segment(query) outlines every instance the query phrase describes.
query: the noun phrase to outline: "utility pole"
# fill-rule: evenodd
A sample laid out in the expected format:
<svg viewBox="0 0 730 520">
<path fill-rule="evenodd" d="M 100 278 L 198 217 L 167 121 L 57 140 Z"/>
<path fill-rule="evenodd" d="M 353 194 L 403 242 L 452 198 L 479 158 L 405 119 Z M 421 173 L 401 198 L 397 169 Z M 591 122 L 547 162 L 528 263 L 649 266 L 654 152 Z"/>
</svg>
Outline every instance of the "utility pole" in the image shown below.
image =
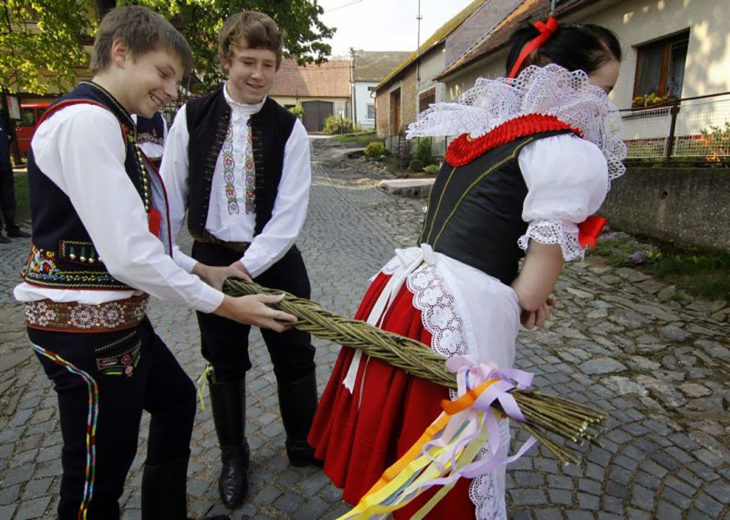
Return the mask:
<svg viewBox="0 0 730 520">
<path fill-rule="evenodd" d="M 417 55 L 416 64 L 416 72 L 417 86 L 420 81 L 420 27 L 422 18 L 421 11 L 421 0 L 418 0 L 418 11 L 416 19 L 417 19 L 417 46 L 416 51 Z"/>
<path fill-rule="evenodd" d="M 350 51 L 351 62 L 350 71 L 351 95 L 351 117 L 353 128 L 357 125 L 356 95 L 355 74 L 355 50 L 351 46 Z"/>
</svg>

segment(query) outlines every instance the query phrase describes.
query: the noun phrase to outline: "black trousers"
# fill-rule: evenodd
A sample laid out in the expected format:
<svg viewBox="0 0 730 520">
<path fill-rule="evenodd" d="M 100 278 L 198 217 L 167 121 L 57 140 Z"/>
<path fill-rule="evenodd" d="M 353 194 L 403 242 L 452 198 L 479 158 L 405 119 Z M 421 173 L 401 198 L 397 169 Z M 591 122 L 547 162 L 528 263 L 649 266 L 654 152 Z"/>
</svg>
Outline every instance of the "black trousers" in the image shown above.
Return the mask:
<svg viewBox="0 0 730 520">
<path fill-rule="evenodd" d="M 7 137 L 4 128 L 0 132 L 0 207 L 5 225 L 6 231 L 14 231 L 17 227 L 15 222 L 16 208 L 16 204 L 14 186 L 14 180 Z M 0 128 L 2 124 L 0 121 Z"/>
<path fill-rule="evenodd" d="M 202 355 L 213 366 L 217 380 L 221 382 L 239 380 L 252 366 L 248 348 L 249 326 L 210 314 L 197 313 L 201 333 Z M 279 382 L 295 381 L 314 372 L 314 348 L 311 344 L 311 335 L 292 328 L 282 334 L 265 329 L 261 331 L 274 367 L 275 374 Z M 309 280 L 301 254 L 295 245 L 276 263 L 253 281 L 266 287 L 284 290 L 300 297 L 309 298 L 311 290 Z M 225 266 L 241 258 L 241 254 L 221 246 L 196 241 L 193 245 L 192 254 L 193 258 L 208 265 Z"/>
<path fill-rule="evenodd" d="M 119 519 L 119 500 L 128 471 L 136 454 L 142 410 L 147 410 L 151 414 L 147 450 L 147 464 L 164 465 L 188 456 L 196 403 L 196 388 L 161 339 L 155 333 L 146 318 L 137 328 L 119 332 L 86 334 L 28 329 L 29 337 L 48 377 L 53 381 L 58 398 L 63 439 L 61 497 L 58 509 L 59 520 L 78 519 L 80 509 L 87 507 L 87 520 Z M 98 413 L 94 419 L 94 404 L 98 405 Z M 46 350 L 45 355 L 37 347 Z"/>
</svg>

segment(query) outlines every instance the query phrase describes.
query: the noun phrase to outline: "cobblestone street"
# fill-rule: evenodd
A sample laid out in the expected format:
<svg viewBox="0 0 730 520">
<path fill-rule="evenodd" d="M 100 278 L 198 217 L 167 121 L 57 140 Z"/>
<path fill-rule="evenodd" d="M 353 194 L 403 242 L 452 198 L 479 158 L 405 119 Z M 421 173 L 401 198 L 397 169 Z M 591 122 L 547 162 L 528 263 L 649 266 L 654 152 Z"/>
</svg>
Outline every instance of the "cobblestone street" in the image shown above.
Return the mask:
<svg viewBox="0 0 730 520">
<path fill-rule="evenodd" d="M 730 302 L 695 301 L 634 269 L 607 267 L 590 258 L 586 263 L 574 262 L 564 270 L 555 293 L 558 305 L 547 329 L 520 333 L 516 367 L 535 373 L 535 386 L 544 392 L 561 394 L 604 410 L 611 416 L 599 446 L 584 449 L 583 465 L 560 467 L 546 449 L 535 447 L 508 469 L 507 500 L 511 519 L 730 519 Z M 333 143 L 314 140 L 313 183 L 308 218 L 299 245 L 309 269 L 314 299 L 332 311 L 348 316 L 353 314 L 370 278 L 392 254 L 393 248 L 415 243 L 426 201 L 389 195 L 374 187 L 382 172 L 362 159 L 347 159 Z M 0 248 L 0 519 L 54 518 L 60 480 L 61 439 L 55 393 L 29 347 L 22 320 L 22 307 L 11 299 L 29 242 L 16 239 Z M 252 335 L 251 356 L 255 366 L 248 376 L 248 439 L 252 452 L 249 499 L 231 518 L 280 519 L 333 519 L 349 509 L 340 500 L 341 494 L 318 469 L 288 467 L 272 368 L 259 333 Z M 218 448 L 206 390 L 205 408 L 197 412 L 188 482 L 189 515 L 194 518 L 227 511 L 220 505 L 217 492 Z M 204 370 L 193 311 L 155 301 L 148 312 L 153 325 L 194 380 Z M 145 415 L 138 452 L 122 499 L 123 519 L 139 519 L 141 473 L 148 419 Z M 319 390 L 323 389 L 340 347 L 316 340 Z M 524 440 L 524 433 L 513 427 L 513 439 Z"/>
</svg>

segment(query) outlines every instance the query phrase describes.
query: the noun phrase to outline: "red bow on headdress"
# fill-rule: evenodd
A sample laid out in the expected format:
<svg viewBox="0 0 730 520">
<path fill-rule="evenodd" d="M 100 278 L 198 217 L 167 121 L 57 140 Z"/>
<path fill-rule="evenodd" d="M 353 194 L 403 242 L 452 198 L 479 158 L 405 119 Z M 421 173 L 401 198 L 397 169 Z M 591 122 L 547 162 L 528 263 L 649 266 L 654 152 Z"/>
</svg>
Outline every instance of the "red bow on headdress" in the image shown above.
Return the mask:
<svg viewBox="0 0 730 520">
<path fill-rule="evenodd" d="M 606 223 L 608 219 L 598 216 L 591 216 L 578 225 L 579 231 L 579 235 L 578 235 L 580 246 L 584 248 L 587 247 L 595 247 L 597 239 Z"/>
<path fill-rule="evenodd" d="M 521 52 L 507 78 L 514 78 L 519 71 L 524 60 L 535 50 L 542 46 L 556 31 L 558 27 L 558 23 L 556 19 L 551 16 L 545 22 L 541 21 L 537 21 L 534 25 L 538 30 L 540 34 L 528 43 Z"/>
</svg>

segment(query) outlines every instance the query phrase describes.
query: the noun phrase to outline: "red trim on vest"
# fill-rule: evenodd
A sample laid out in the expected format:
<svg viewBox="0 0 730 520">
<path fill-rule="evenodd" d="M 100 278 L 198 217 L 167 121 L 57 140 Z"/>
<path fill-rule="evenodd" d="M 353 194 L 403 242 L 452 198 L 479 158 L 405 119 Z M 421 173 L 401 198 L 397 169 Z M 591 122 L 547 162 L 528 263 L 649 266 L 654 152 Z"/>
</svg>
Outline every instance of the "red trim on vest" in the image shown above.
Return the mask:
<svg viewBox="0 0 730 520">
<path fill-rule="evenodd" d="M 492 149 L 520 138 L 543 132 L 552 131 L 569 130 L 582 138 L 584 132 L 561 121 L 556 116 L 536 114 L 527 114 L 508 121 L 496 127 L 487 133 L 477 138 L 470 138 L 468 134 L 462 134 L 449 145 L 445 158 L 449 165 L 456 167 L 465 165 Z"/>
<path fill-rule="evenodd" d="M 59 110 L 66 107 L 79 104 L 87 104 L 99 107 L 110 112 L 109 108 L 102 104 L 94 101 L 82 99 L 68 99 L 55 104 L 46 110 L 39 120 L 36 126 L 37 127 L 53 114 Z M 122 139 L 126 146 L 126 137 L 130 130 L 130 129 L 120 122 L 120 124 Z"/>
</svg>

